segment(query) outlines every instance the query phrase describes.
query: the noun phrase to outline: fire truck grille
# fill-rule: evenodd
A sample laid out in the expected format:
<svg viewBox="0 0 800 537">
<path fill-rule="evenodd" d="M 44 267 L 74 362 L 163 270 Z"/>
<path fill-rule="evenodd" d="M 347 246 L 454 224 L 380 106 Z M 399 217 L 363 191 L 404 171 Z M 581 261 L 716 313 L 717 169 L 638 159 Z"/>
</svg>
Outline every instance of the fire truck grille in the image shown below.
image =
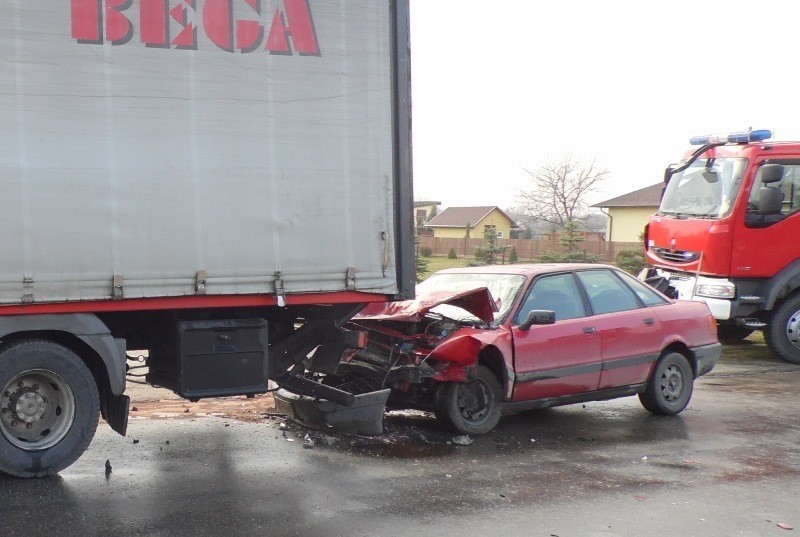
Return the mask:
<svg viewBox="0 0 800 537">
<path fill-rule="evenodd" d="M 696 252 L 676 250 L 672 251 L 664 248 L 653 248 L 652 250 L 655 255 L 664 260 L 672 263 L 687 264 L 697 261 L 700 257 L 700 253 Z"/>
</svg>

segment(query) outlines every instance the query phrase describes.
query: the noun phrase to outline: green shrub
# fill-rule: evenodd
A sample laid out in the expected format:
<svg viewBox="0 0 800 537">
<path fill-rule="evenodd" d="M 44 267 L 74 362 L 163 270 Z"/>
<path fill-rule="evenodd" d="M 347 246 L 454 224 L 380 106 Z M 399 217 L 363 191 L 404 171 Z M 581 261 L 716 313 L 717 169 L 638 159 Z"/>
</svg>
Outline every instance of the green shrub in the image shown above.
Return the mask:
<svg viewBox="0 0 800 537">
<path fill-rule="evenodd" d="M 600 256 L 583 251 L 563 252 L 555 252 L 550 251 L 541 253 L 538 257 L 538 261 L 542 263 L 598 263 L 603 260 Z"/>
<path fill-rule="evenodd" d="M 629 250 L 624 250 L 618 253 L 615 260 L 617 266 L 622 269 L 634 275 L 638 274 L 639 271 L 646 266 L 643 251 L 636 249 Z"/>
<path fill-rule="evenodd" d="M 508 260 L 510 264 L 511 264 L 515 263 L 519 261 L 519 258 L 515 247 L 513 245 L 510 251 Z"/>
<path fill-rule="evenodd" d="M 422 246 L 419 248 L 419 252 L 420 256 L 425 257 L 431 257 L 433 253 L 433 251 L 431 247 L 426 245 L 427 246 Z"/>
<path fill-rule="evenodd" d="M 416 257 L 416 279 L 417 283 L 421 282 L 428 276 L 429 266 L 429 259 L 425 259 L 421 257 Z"/>
<path fill-rule="evenodd" d="M 484 243 L 481 245 L 476 247 L 474 253 L 475 265 L 491 265 L 498 262 L 498 257 L 505 251 L 505 247 L 499 246 L 497 242 L 497 233 L 494 227 L 486 227 L 484 230 Z"/>
<path fill-rule="evenodd" d="M 448 253 L 447 255 L 447 259 L 457 259 L 457 254 L 454 248 L 451 248 Z"/>
</svg>

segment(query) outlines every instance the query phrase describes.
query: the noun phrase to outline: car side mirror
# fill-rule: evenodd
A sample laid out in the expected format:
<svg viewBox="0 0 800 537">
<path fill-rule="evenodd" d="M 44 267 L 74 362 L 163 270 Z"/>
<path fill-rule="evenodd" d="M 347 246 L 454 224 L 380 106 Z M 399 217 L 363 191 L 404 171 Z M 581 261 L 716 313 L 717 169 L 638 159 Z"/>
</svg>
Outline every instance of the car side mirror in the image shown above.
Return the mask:
<svg viewBox="0 0 800 537">
<path fill-rule="evenodd" d="M 556 323 L 556 316 L 554 311 L 546 310 L 533 310 L 528 313 L 525 321 L 517 327 L 521 330 L 527 331 L 534 325 L 548 325 Z"/>
</svg>

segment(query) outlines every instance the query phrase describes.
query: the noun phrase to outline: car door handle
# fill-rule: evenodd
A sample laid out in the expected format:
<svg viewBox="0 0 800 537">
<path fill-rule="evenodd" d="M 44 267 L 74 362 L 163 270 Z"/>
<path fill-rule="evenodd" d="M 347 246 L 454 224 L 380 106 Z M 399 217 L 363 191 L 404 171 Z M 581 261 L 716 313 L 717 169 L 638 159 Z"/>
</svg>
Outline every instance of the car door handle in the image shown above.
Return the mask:
<svg viewBox="0 0 800 537">
<path fill-rule="evenodd" d="M 585 334 L 592 334 L 596 332 L 596 328 L 594 327 L 585 327 L 584 326 L 583 331 Z"/>
<path fill-rule="evenodd" d="M 645 319 L 644 320 L 644 324 L 646 324 L 648 326 L 652 326 L 654 323 L 654 319 L 652 318 L 647 318 Z"/>
</svg>

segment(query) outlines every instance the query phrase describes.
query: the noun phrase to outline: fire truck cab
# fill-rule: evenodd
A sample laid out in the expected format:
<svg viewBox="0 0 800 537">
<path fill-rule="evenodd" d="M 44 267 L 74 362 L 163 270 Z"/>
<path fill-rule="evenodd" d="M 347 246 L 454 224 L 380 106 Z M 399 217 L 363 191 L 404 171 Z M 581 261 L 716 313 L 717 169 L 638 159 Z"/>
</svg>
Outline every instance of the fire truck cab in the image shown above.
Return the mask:
<svg viewBox="0 0 800 537">
<path fill-rule="evenodd" d="M 643 276 L 678 298 L 705 301 L 718 321 L 720 338 L 728 341 L 742 339 L 755 330 L 764 330 L 765 339 L 772 352 L 789 362 L 800 363 L 800 201 L 800 142 L 770 142 L 771 131 L 758 130 L 738 133 L 695 137 L 690 142 L 699 148 L 686 154 L 684 162 L 668 167 L 665 173 L 665 186 L 660 207 L 645 229 L 646 258 L 651 267 Z"/>
</svg>

